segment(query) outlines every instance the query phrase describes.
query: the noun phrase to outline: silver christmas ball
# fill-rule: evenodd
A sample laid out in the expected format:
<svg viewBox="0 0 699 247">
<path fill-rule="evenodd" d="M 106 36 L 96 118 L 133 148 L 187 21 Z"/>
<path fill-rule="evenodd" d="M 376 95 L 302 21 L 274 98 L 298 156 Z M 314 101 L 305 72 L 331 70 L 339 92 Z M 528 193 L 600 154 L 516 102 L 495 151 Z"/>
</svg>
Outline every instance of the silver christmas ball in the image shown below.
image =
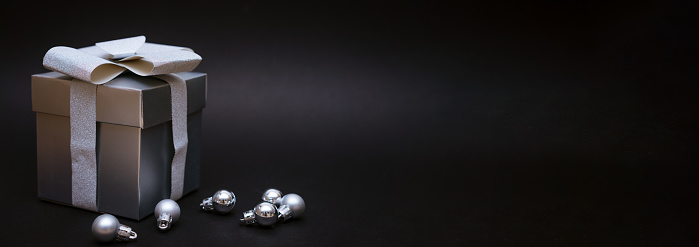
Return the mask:
<svg viewBox="0 0 699 247">
<path fill-rule="evenodd" d="M 159 229 L 166 230 L 170 228 L 172 223 L 176 222 L 180 216 L 180 208 L 178 204 L 174 200 L 168 199 L 164 199 L 159 202 L 156 206 L 154 212 Z"/>
<path fill-rule="evenodd" d="M 233 193 L 226 190 L 219 190 L 212 196 L 214 210 L 219 213 L 226 213 L 230 212 L 233 208 L 235 204 L 236 200 L 235 196 Z"/>
<path fill-rule="evenodd" d="M 256 206 L 253 210 L 255 215 L 255 219 L 256 223 L 262 226 L 270 226 L 276 223 L 278 218 L 276 207 L 272 204 L 267 202 L 262 202 Z"/>
<path fill-rule="evenodd" d="M 92 233 L 95 239 L 101 242 L 108 242 L 113 240 L 116 238 L 120 224 L 116 217 L 109 214 L 104 214 L 99 216 L 93 221 L 92 228 Z"/>
<path fill-rule="evenodd" d="M 298 218 L 304 213 L 305 209 L 305 203 L 302 197 L 296 194 L 291 193 L 293 194 L 288 194 L 281 198 L 280 203 L 281 206 L 287 205 L 291 211 L 291 217 L 296 218 Z"/>
<path fill-rule="evenodd" d="M 180 208 L 178 204 L 178 203 L 173 200 L 169 199 L 164 199 L 157 204 L 154 211 L 156 215 L 169 214 L 172 218 L 172 222 L 174 222 L 178 220 L 180 216 Z"/>
<path fill-rule="evenodd" d="M 262 199 L 264 202 L 268 202 L 273 204 L 277 204 L 279 199 L 283 196 L 282 192 L 276 189 L 269 189 L 263 193 Z"/>
</svg>

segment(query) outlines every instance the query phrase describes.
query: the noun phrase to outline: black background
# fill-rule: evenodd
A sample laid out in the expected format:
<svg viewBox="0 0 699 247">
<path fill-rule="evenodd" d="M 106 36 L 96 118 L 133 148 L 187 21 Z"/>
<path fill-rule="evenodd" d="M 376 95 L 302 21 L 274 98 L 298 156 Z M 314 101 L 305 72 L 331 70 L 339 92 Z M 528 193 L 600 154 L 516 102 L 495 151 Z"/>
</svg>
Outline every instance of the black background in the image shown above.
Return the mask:
<svg viewBox="0 0 699 247">
<path fill-rule="evenodd" d="M 691 18 L 698 7 L 689 1 L 609 2 L 566 1 L 513 3 L 486 1 L 289 1 L 165 2 L 143 1 L 56 1 L 52 3 L 26 2 L 4 7 L 0 129 L 3 133 L 0 218 L 3 245 L 94 245 L 89 228 L 97 213 L 40 201 L 36 195 L 36 148 L 35 117 L 31 110 L 30 75 L 47 71 L 41 64 L 44 53 L 53 46 L 85 47 L 103 41 L 145 34 L 149 42 L 191 47 L 205 59 L 196 70 L 208 73 L 208 103 L 204 113 L 202 183 L 198 190 L 179 201 L 183 216 L 168 233 L 156 230 L 153 215 L 139 222 L 121 218 L 140 235 L 130 246 L 253 246 L 438 245 L 481 246 L 519 245 L 532 246 L 663 245 L 698 246 L 698 126 L 696 29 Z M 243 211 L 253 208 L 264 190 L 271 187 L 303 196 L 307 204 L 305 216 L 270 229 L 242 226 L 237 221 Z M 200 212 L 197 203 L 223 187 L 234 192 L 239 201 L 229 216 Z"/>
</svg>

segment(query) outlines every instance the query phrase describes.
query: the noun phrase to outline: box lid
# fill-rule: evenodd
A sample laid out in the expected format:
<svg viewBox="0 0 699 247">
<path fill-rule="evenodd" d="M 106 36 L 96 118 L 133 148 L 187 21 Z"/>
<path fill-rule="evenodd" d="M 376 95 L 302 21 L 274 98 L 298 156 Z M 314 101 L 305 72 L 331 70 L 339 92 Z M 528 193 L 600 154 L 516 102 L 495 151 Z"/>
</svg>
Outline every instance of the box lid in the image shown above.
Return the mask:
<svg viewBox="0 0 699 247">
<path fill-rule="evenodd" d="M 111 81 L 97 86 L 97 97 L 96 101 L 97 121 L 143 128 L 147 128 L 171 120 L 171 104 L 170 87 L 165 81 L 152 77 L 142 77 L 129 72 L 125 72 Z M 49 72 L 32 75 L 31 85 L 32 95 L 32 108 L 34 112 L 39 112 L 69 117 L 70 113 L 70 85 L 72 77 L 56 72 Z M 197 72 L 174 73 L 185 80 L 187 85 L 187 112 L 188 114 L 204 109 L 206 102 L 206 74 Z"/>
</svg>

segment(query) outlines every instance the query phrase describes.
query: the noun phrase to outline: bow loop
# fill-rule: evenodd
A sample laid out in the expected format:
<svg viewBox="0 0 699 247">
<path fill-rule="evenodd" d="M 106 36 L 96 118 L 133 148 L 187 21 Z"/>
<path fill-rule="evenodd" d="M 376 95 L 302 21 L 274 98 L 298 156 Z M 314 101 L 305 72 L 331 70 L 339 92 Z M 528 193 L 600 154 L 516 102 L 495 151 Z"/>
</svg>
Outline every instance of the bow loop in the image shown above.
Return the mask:
<svg viewBox="0 0 699 247">
<path fill-rule="evenodd" d="M 95 45 L 106 52 L 110 54 L 110 59 L 121 59 L 129 57 L 135 55 L 136 53 L 141 47 L 145 42 L 146 39 L 144 35 L 135 37 L 121 39 L 96 43 Z"/>
</svg>

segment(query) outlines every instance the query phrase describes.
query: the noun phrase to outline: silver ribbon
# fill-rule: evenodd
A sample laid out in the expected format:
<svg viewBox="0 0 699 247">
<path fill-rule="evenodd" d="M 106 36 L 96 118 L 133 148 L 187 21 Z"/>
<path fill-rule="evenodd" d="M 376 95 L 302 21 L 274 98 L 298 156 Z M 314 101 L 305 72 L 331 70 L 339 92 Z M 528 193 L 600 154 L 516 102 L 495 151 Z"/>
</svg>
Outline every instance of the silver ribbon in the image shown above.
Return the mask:
<svg viewBox="0 0 699 247">
<path fill-rule="evenodd" d="M 171 199 L 176 200 L 180 199 L 182 197 L 184 181 L 184 174 L 188 144 L 187 127 L 187 102 L 186 98 L 187 94 L 186 82 L 181 78 L 173 74 L 168 74 L 164 75 L 159 75 L 155 77 L 165 81 L 170 85 L 171 90 L 172 112 L 172 118 L 173 140 L 175 151 L 172 162 L 171 173 Z M 186 109 L 183 111 L 180 109 Z"/>
<path fill-rule="evenodd" d="M 183 194 L 184 174 L 188 141 L 187 134 L 187 94 L 185 81 L 172 73 L 191 71 L 200 63 L 201 57 L 189 48 L 147 43 L 144 36 L 129 38 L 98 43 L 94 46 L 77 49 L 61 46 L 51 48 L 44 57 L 43 63 L 46 68 L 74 77 L 70 89 L 71 152 L 72 166 L 72 204 L 77 207 L 97 211 L 97 184 L 96 131 L 96 94 L 97 84 L 107 83 L 127 69 L 141 76 L 153 76 L 167 82 L 171 88 L 173 138 L 175 153 L 172 161 L 171 182 L 171 199 L 178 200 Z"/>
<path fill-rule="evenodd" d="M 70 147 L 72 163 L 72 201 L 74 206 L 95 211 L 97 210 L 96 195 L 97 180 L 96 155 L 95 151 L 96 145 L 96 93 L 97 85 L 82 81 L 77 79 L 73 79 L 70 86 L 70 126 L 71 130 Z"/>
</svg>

